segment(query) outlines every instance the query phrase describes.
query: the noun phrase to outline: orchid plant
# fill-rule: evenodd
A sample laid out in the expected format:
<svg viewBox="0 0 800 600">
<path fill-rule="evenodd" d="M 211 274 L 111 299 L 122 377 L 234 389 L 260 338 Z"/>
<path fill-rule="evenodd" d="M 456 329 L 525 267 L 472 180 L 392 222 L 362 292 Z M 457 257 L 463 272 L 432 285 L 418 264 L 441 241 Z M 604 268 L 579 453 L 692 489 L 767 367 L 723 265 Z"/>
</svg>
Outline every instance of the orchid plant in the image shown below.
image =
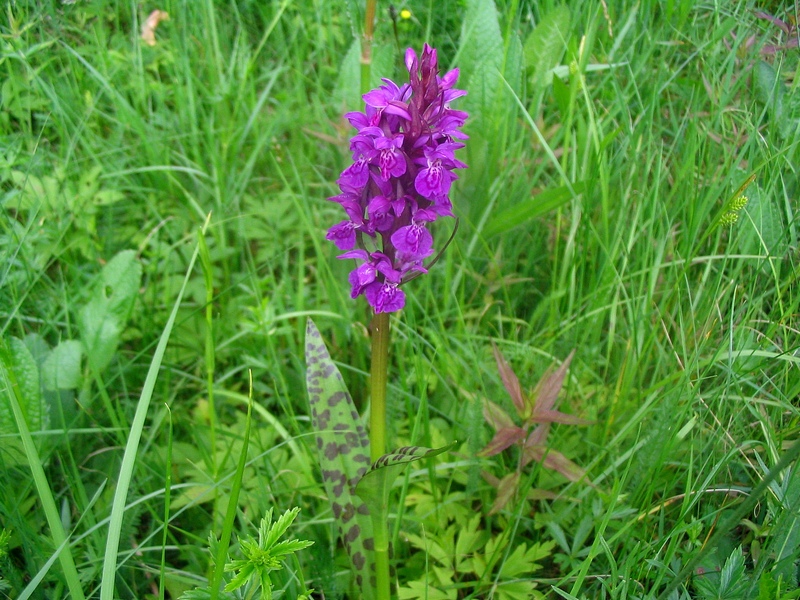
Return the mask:
<svg viewBox="0 0 800 600">
<path fill-rule="evenodd" d="M 366 112 L 349 112 L 345 116 L 358 133 L 349 140 L 354 162 L 343 171 L 337 182 L 342 193 L 328 199 L 341 205 L 348 218 L 331 227 L 326 237 L 344 252 L 339 259 L 354 259 L 360 264 L 350 273 L 351 297 L 356 298 L 363 294 L 376 314 L 400 311 L 405 306 L 405 294 L 399 287 L 418 273 L 427 273 L 424 260 L 433 254 L 433 237 L 427 227 L 440 217 L 454 217 L 449 196 L 452 182 L 457 178 L 453 170 L 467 166 L 455 157 L 455 151 L 465 145 L 459 141 L 468 138 L 460 129 L 467 118 L 467 113 L 450 108 L 450 102 L 467 92 L 453 88 L 459 75 L 457 68 L 439 78 L 436 50 L 425 44 L 421 59 L 409 47 L 404 58 L 410 81 L 401 87 L 386 78 L 380 87 L 365 94 Z"/>
<path fill-rule="evenodd" d="M 449 196 L 456 169 L 467 167 L 454 156 L 467 137 L 461 130 L 468 114 L 450 107 L 451 102 L 467 93 L 454 87 L 459 75 L 457 68 L 440 77 L 436 50 L 426 44 L 420 57 L 412 48 L 404 56 L 410 80 L 400 85 L 386 78 L 381 86 L 364 94 L 365 110 L 344 115 L 357 132 L 349 141 L 353 160 L 337 180 L 340 193 L 328 199 L 341 205 L 347 218 L 330 228 L 326 237 L 344 252 L 338 258 L 357 261 L 349 277 L 352 299 L 363 295 L 375 314 L 371 322 L 372 348 L 370 423 L 368 434 L 315 325 L 309 319 L 306 337 L 307 387 L 323 478 L 340 535 L 350 555 L 361 598 L 390 599 L 388 520 L 388 499 L 391 482 L 407 463 L 444 452 L 453 446 L 436 449 L 408 447 L 386 453 L 386 389 L 388 373 L 389 314 L 401 310 L 407 301 L 401 285 L 426 272 L 439 256 L 425 263 L 435 252 L 430 225 L 441 217 L 454 217 Z"/>
</svg>

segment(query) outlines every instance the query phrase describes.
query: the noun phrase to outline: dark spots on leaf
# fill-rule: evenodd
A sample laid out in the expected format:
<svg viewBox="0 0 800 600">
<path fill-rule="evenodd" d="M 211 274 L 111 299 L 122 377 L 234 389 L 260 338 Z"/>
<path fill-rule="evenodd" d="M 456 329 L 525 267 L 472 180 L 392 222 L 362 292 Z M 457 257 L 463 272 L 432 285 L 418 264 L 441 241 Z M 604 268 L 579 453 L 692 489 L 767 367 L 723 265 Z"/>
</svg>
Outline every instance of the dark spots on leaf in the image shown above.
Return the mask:
<svg viewBox="0 0 800 600">
<path fill-rule="evenodd" d="M 334 486 L 332 490 L 335 497 L 340 497 L 344 490 L 346 483 L 347 479 L 344 474 L 340 473 L 340 477 L 338 479 L 338 483 Z"/>
<path fill-rule="evenodd" d="M 321 376 L 325 379 L 330 378 L 335 372 L 335 365 L 332 363 L 326 363 L 320 366 Z"/>
<path fill-rule="evenodd" d="M 375 589 L 377 586 L 377 582 L 376 577 L 375 575 L 371 575 L 370 578 L 370 583 L 373 589 Z"/>
<path fill-rule="evenodd" d="M 361 462 L 362 463 L 366 463 L 368 466 L 370 462 L 369 457 L 365 454 L 361 454 L 359 453 L 354 456 L 352 460 L 357 463 Z"/>
<path fill-rule="evenodd" d="M 350 528 L 347 532 L 345 536 L 345 542 L 351 543 L 357 539 L 360 536 L 361 530 L 360 526 L 356 524 Z"/>
<path fill-rule="evenodd" d="M 336 423 L 333 427 L 334 432 L 335 431 L 347 431 L 350 429 L 348 425 L 343 423 Z"/>
<path fill-rule="evenodd" d="M 333 486 L 332 491 L 335 497 L 339 498 L 342 494 L 347 481 L 345 474 L 338 470 L 323 470 L 322 472 L 323 480 L 329 483 L 337 483 Z"/>
<path fill-rule="evenodd" d="M 332 505 L 332 509 L 334 516 L 338 519 L 342 513 L 343 508 L 339 503 L 333 502 Z M 346 505 L 348 506 L 348 507 L 353 505 L 350 504 Z"/>
<path fill-rule="evenodd" d="M 359 436 L 354 432 L 350 431 L 345 434 L 345 443 L 352 447 L 358 446 L 359 441 Z"/>
<path fill-rule="evenodd" d="M 331 418 L 331 413 L 330 409 L 326 409 L 318 414 L 318 418 L 316 426 L 317 431 L 322 431 L 327 429 L 329 422 Z"/>
<path fill-rule="evenodd" d="M 334 460 L 339 454 L 339 446 L 334 442 L 329 442 L 325 448 L 324 455 L 326 459 L 330 460 Z"/>
<path fill-rule="evenodd" d="M 353 503 L 349 503 L 344 506 L 344 511 L 341 518 L 342 522 L 345 523 L 349 522 L 355 514 L 355 507 Z"/>
<path fill-rule="evenodd" d="M 361 503 L 357 508 L 356 507 L 357 513 L 364 515 L 369 515 L 369 511 L 368 507 L 365 503 Z"/>
<path fill-rule="evenodd" d="M 364 447 L 368 447 L 369 445 L 369 439 L 365 438 L 362 438 L 361 442 L 361 446 Z"/>
<path fill-rule="evenodd" d="M 370 551 L 374 551 L 374 538 L 365 538 L 363 541 L 363 545 L 365 549 Z"/>
<path fill-rule="evenodd" d="M 363 587 L 363 576 L 360 574 L 359 573 L 356 577 L 356 582 L 358 587 L 361 588 Z"/>
<path fill-rule="evenodd" d="M 349 398 L 347 393 L 343 391 L 337 391 L 331 395 L 328 399 L 328 404 L 331 408 L 335 406 L 342 402 L 348 402 Z"/>
<path fill-rule="evenodd" d="M 352 420 L 357 422 L 358 421 L 360 417 L 357 411 L 356 410 L 352 410 L 351 413 L 351 418 Z"/>
<path fill-rule="evenodd" d="M 366 563 L 366 559 L 361 552 L 355 552 L 352 557 L 352 561 L 357 570 L 362 570 Z"/>
</svg>

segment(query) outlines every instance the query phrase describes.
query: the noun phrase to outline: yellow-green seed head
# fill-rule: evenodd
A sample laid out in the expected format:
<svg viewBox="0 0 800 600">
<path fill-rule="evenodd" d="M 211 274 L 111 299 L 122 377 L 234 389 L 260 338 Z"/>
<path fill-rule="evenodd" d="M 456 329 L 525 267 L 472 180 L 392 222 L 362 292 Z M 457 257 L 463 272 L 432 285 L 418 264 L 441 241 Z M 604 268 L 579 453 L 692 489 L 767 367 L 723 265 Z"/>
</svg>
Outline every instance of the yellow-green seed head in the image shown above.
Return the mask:
<svg viewBox="0 0 800 600">
<path fill-rule="evenodd" d="M 732 201 L 730 205 L 729 210 L 738 212 L 743 209 L 747 205 L 749 200 L 747 196 L 741 195 Z"/>
</svg>

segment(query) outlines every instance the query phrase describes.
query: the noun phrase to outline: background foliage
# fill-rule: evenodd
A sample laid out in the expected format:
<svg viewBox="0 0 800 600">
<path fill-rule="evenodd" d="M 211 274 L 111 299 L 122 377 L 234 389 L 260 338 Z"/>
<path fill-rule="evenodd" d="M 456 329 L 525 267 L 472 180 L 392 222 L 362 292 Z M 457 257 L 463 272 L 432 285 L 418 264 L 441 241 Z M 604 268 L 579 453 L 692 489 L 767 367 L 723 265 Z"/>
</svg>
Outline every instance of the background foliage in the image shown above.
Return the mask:
<svg viewBox="0 0 800 600">
<path fill-rule="evenodd" d="M 393 541 L 400 598 L 655 598 L 701 549 L 704 559 L 671 597 L 780 598 L 797 596 L 800 479 L 794 466 L 778 473 L 754 508 L 729 531 L 717 528 L 796 443 L 799 421 L 797 245 L 798 142 L 797 8 L 773 2 L 455 0 L 407 0 L 410 19 L 391 19 L 388 5 L 379 2 L 373 77 L 402 77 L 402 49 L 430 42 L 446 68 L 459 66 L 470 140 L 461 157 L 469 165 L 452 196 L 461 225 L 456 240 L 430 275 L 410 283 L 408 308 L 393 323 L 390 405 L 391 446 L 461 444 L 398 482 Z M 358 108 L 358 42 L 363 6 L 353 0 L 124 3 L 9 2 L 0 29 L 0 95 L 0 364 L 0 594 L 12 598 L 96 597 L 103 585 L 120 598 L 173 597 L 208 584 L 214 565 L 206 540 L 220 538 L 230 497 L 237 498 L 234 538 L 253 539 L 266 512 L 301 507 L 291 531 L 314 544 L 271 578 L 276 596 L 294 598 L 304 591 L 297 574 L 327 598 L 346 597 L 351 583 L 316 467 L 304 386 L 303 345 L 306 316 L 313 315 L 360 408 L 366 407 L 367 309 L 348 298 L 347 270 L 323 232 L 342 217 L 326 199 L 348 159 L 345 110 Z M 491 350 L 495 342 L 527 390 L 575 350 L 558 409 L 593 422 L 587 427 L 554 424 L 546 443 L 588 474 L 577 483 L 535 461 L 519 471 L 519 448 L 481 458 L 495 431 L 482 415 L 488 399 L 514 414 Z M 116 578 L 103 573 L 111 515 L 120 514 Z M 139 39 L 140 26 L 155 7 L 169 12 L 151 48 Z M 491 515 L 501 482 L 516 472 L 513 498 Z M 245 443 L 249 371 L 253 377 L 252 432 Z M 122 456 L 137 429 L 141 437 L 127 472 Z M 127 496 L 114 497 L 122 474 L 131 479 Z M 145 382 L 151 366 L 158 376 L 149 392 Z"/>
</svg>

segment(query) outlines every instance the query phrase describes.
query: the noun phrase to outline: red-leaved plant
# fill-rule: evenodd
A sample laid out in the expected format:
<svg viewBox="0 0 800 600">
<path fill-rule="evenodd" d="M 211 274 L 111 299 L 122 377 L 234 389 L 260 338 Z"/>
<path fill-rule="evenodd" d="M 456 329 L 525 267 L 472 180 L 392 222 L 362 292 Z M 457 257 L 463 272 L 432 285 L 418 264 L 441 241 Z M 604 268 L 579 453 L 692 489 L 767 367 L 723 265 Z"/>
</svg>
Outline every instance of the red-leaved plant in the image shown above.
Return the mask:
<svg viewBox="0 0 800 600">
<path fill-rule="evenodd" d="M 574 350 L 557 370 L 546 373 L 529 394 L 523 393 L 519 380 L 494 343 L 493 350 L 503 385 L 510 395 L 521 424 L 517 424 L 498 404 L 487 400 L 483 412 L 485 419 L 497 432 L 485 448 L 478 454 L 485 457 L 494 456 L 515 445 L 521 449 L 516 470 L 499 480 L 491 476 L 487 478 L 499 491 L 489 514 L 497 513 L 517 494 L 522 471 L 531 461 L 537 461 L 545 468 L 554 470 L 573 482 L 584 480 L 591 484 L 584 470 L 559 452 L 549 447 L 546 442 L 552 423 L 587 425 L 590 421 L 554 410 L 569 365 L 574 355 Z M 528 497 L 537 498 L 548 497 L 547 492 L 535 491 Z"/>
</svg>

